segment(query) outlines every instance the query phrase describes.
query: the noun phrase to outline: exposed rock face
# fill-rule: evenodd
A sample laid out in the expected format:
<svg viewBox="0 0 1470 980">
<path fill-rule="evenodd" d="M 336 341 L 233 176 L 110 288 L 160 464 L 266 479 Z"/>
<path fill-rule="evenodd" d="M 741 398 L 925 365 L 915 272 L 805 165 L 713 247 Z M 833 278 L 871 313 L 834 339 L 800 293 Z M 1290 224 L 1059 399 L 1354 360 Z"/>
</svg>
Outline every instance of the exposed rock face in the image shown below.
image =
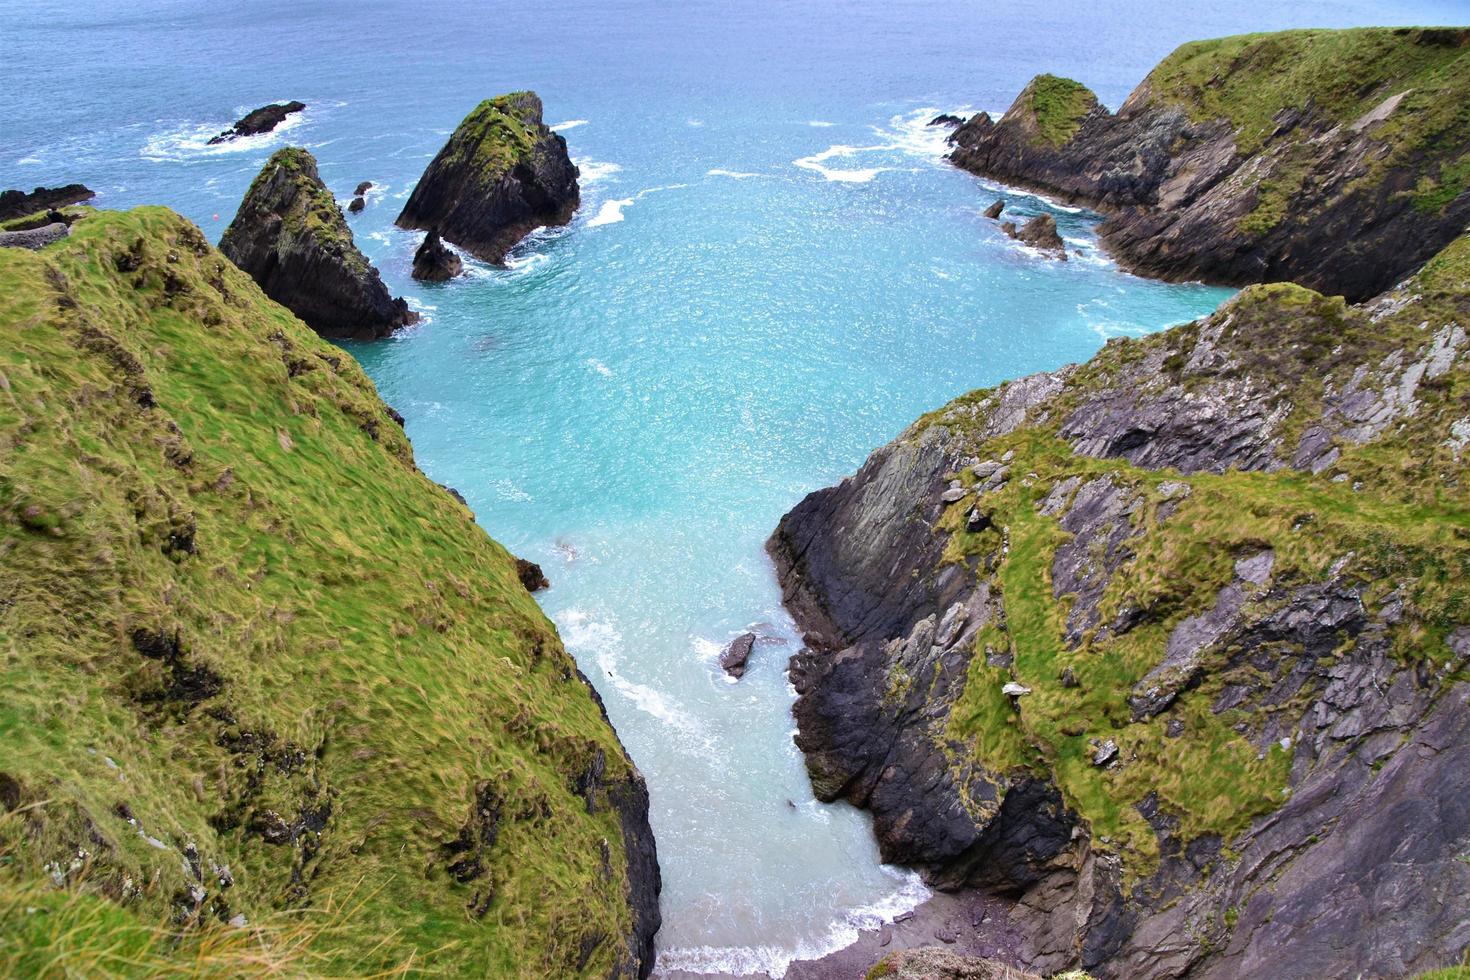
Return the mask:
<svg viewBox="0 0 1470 980">
<path fill-rule="evenodd" d="M 867 975 L 873 978 L 892 978 L 896 980 L 1042 980 L 1038 975 L 1019 970 L 997 961 L 959 955 L 939 946 L 895 952 L 886 958 Z"/>
<path fill-rule="evenodd" d="M 1044 75 L 1033 81 L 998 122 L 980 113 L 954 134 L 953 163 L 973 172 L 1105 211 L 1101 238 L 1119 259 L 1140 273 L 1171 279 L 1202 279 L 1232 284 L 1288 280 L 1357 302 L 1389 288 L 1455 238 L 1470 220 L 1463 149 L 1470 141 L 1470 124 L 1445 109 L 1470 98 L 1470 30 L 1371 29 L 1355 31 L 1296 31 L 1186 44 L 1158 66 L 1114 115 L 1077 83 Z M 1371 84 L 1341 77 L 1348 64 Z"/>
<path fill-rule="evenodd" d="M 0 221 L 6 221 L 27 216 L 39 212 L 85 202 L 95 197 L 95 193 L 80 183 L 75 183 L 56 188 L 37 187 L 30 193 L 12 189 L 0 192 Z"/>
<path fill-rule="evenodd" d="M 963 397 L 876 452 L 852 478 L 809 496 L 783 519 L 768 545 L 807 648 L 791 660 L 799 738 L 817 795 L 870 808 L 883 859 L 913 865 L 941 888 L 970 887 L 1019 897 L 1013 920 L 1025 935 L 1024 960 L 1041 973 L 1079 965 L 1102 977 L 1303 978 L 1336 975 L 1404 975 L 1462 961 L 1470 941 L 1470 695 L 1470 626 L 1464 614 L 1470 545 L 1449 529 L 1470 500 L 1463 455 L 1470 438 L 1462 397 L 1470 390 L 1470 237 L 1456 242 L 1398 290 L 1358 307 L 1291 285 L 1253 286 L 1210 318 L 1140 340 L 1111 342 L 1092 362 Z"/>
<path fill-rule="evenodd" d="M 1012 223 L 1007 223 L 1004 227 L 1008 235 L 1022 242 L 1061 260 L 1066 262 L 1065 244 L 1058 232 L 1054 217 L 1048 214 L 1041 214 L 1030 220 L 1017 231 Z"/>
<path fill-rule="evenodd" d="M 325 337 L 379 338 L 418 319 L 401 298 L 392 298 L 378 274 L 356 246 L 339 207 L 318 176 L 315 159 L 305 149 L 284 148 L 273 155 L 252 184 L 218 247 L 230 260 L 253 277 L 267 295 L 288 308 Z"/>
<path fill-rule="evenodd" d="M 721 655 L 720 666 L 732 677 L 738 680 L 746 673 L 747 663 L 756 640 L 755 633 L 745 633 L 735 638 Z"/>
<path fill-rule="evenodd" d="M 516 563 L 518 576 L 523 586 L 530 592 L 535 592 L 549 587 L 550 583 L 539 565 L 526 559 L 517 558 Z M 464 502 L 460 496 L 460 503 Z"/>
<path fill-rule="evenodd" d="M 436 282 L 446 281 L 461 274 L 463 270 L 463 264 L 458 255 L 444 245 L 436 231 L 430 230 L 415 254 L 412 270 L 412 277 L 418 280 Z"/>
<path fill-rule="evenodd" d="M 402 228 L 437 231 L 442 237 L 487 262 L 500 263 L 509 249 L 536 227 L 568 223 L 579 204 L 578 171 L 568 156 L 565 139 L 543 124 L 541 100 L 532 92 L 518 92 L 484 101 L 465 118 L 423 174 L 396 222 Z"/>
<path fill-rule="evenodd" d="M 260 135 L 272 131 L 291 114 L 302 111 L 307 107 L 303 102 L 294 101 L 271 104 L 255 109 L 240 119 L 230 128 L 222 132 L 208 141 L 211 146 L 231 141 L 241 137 Z"/>
</svg>

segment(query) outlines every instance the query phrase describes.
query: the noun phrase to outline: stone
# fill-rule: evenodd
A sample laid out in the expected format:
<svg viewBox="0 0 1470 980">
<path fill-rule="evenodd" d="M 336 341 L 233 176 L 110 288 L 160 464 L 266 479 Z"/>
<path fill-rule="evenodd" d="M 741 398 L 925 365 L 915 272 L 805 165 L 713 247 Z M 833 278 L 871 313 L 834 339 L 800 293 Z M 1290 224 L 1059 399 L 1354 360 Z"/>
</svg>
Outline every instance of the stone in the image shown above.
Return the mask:
<svg viewBox="0 0 1470 980">
<path fill-rule="evenodd" d="M 1002 694 L 1016 698 L 1027 695 L 1032 693 L 1031 689 L 1023 685 L 1016 682 L 1008 682 L 1002 686 Z"/>
<path fill-rule="evenodd" d="M 211 146 L 232 141 L 241 137 L 261 135 L 272 131 L 290 115 L 305 110 L 306 104 L 294 100 L 289 102 L 269 104 L 253 110 L 230 127 L 208 141 Z"/>
<path fill-rule="evenodd" d="M 305 149 L 287 148 L 275 152 L 255 179 L 220 242 L 220 251 L 256 281 L 268 296 L 289 309 L 324 337 L 380 338 L 419 319 L 401 298 L 392 298 L 376 270 L 356 247 L 342 212 L 320 178 L 314 157 Z"/>
<path fill-rule="evenodd" d="M 1042 214 L 1031 219 L 1012 236 L 1022 242 L 1055 257 L 1065 261 L 1066 257 L 1065 244 L 1058 232 L 1055 220 L 1050 214 Z"/>
<path fill-rule="evenodd" d="M 356 187 L 353 193 L 357 197 L 361 197 L 365 195 L 367 191 L 375 185 L 370 181 L 361 181 Z"/>
<path fill-rule="evenodd" d="M 539 565 L 526 559 L 516 558 L 517 575 L 523 587 L 529 592 L 535 592 L 549 587 L 550 584 Z"/>
<path fill-rule="evenodd" d="M 1099 743 L 1097 740 L 1092 740 L 1095 750 L 1091 761 L 1094 766 L 1104 766 L 1116 759 L 1119 750 L 1115 740 L 1109 738 Z"/>
<path fill-rule="evenodd" d="M 567 224 L 580 202 L 578 171 L 569 158 L 565 139 L 545 125 L 541 100 L 533 92 L 518 92 L 483 101 L 463 120 L 422 175 L 395 222 L 400 227 L 413 230 L 434 230 L 446 240 L 488 263 L 500 264 L 509 250 L 535 227 Z"/>
<path fill-rule="evenodd" d="M 755 633 L 744 633 L 732 640 L 720 657 L 720 666 L 729 675 L 738 680 L 744 675 L 756 638 Z"/>
<path fill-rule="evenodd" d="M 943 113 L 930 120 L 927 124 L 929 126 L 940 126 L 954 128 L 961 126 L 965 121 L 963 118 L 953 114 Z"/>
<path fill-rule="evenodd" d="M 984 216 L 989 219 L 995 220 L 999 219 L 1004 209 L 1005 203 L 1003 199 L 998 199 L 989 206 L 984 212 Z"/>
<path fill-rule="evenodd" d="M 349 204 L 347 209 L 349 213 L 358 213 L 364 210 L 365 206 L 365 198 L 358 196 L 352 199 Z"/>
<path fill-rule="evenodd" d="M 968 495 L 968 490 L 962 487 L 948 488 L 942 493 L 940 498 L 943 503 L 948 504 L 952 504 L 961 500 Z"/>
<path fill-rule="evenodd" d="M 411 275 L 414 279 L 431 282 L 443 282 L 461 274 L 463 270 L 462 260 L 453 251 L 443 244 L 435 230 L 430 230 L 415 254 Z"/>
</svg>

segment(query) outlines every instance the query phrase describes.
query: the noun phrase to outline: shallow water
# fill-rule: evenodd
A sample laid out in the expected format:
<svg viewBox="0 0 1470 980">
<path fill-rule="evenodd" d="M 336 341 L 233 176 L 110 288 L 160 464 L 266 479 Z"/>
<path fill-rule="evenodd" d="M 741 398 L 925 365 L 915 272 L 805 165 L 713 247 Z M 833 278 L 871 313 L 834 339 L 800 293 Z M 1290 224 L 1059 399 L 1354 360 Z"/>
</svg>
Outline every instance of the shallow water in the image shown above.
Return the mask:
<svg viewBox="0 0 1470 980">
<path fill-rule="evenodd" d="M 406 419 L 424 470 L 463 492 L 487 529 L 516 553 L 542 563 L 554 586 L 542 598 L 648 779 L 665 883 L 662 966 L 779 971 L 793 954 L 817 955 L 853 937 L 856 925 L 911 907 L 925 892 L 908 873 L 881 867 L 863 814 L 814 802 L 795 746 L 784 663 L 795 647 L 761 542 L 803 493 L 837 480 L 921 413 L 968 389 L 1089 357 L 1107 337 L 1155 329 L 1210 311 L 1229 291 L 1144 281 L 1121 273 L 1094 248 L 1091 215 L 1053 207 L 1062 231 L 1084 254 L 1063 265 L 1024 252 L 979 215 L 998 190 L 943 164 L 942 134 L 922 124 L 938 110 L 1003 109 L 1031 74 L 1047 69 L 1083 79 L 1115 107 L 1152 63 L 1182 40 L 1256 28 L 1464 20 L 1462 3 L 1241 3 L 1198 11 L 1167 2 L 1094 3 L 1069 13 L 1056 3 L 723 4 L 638 2 L 432 8 L 406 2 L 204 4 L 0 3 L 8 40 L 0 71 L 0 187 L 82 180 L 100 191 L 99 206 L 168 203 L 219 237 L 246 185 L 275 146 L 308 145 L 343 202 L 359 180 L 375 181 L 366 212 L 351 219 L 359 244 L 426 321 L 394 340 L 350 347 Z M 470 262 L 470 276 L 438 287 L 407 277 L 417 237 L 390 224 L 414 180 L 460 117 L 482 97 L 519 87 L 537 88 L 583 169 L 584 206 L 571 227 L 532 236 L 501 270 Z M 311 105 L 287 130 L 220 148 L 204 143 L 248 107 L 291 97 Z M 750 627 L 765 635 L 744 681 L 727 682 L 715 664 L 724 643 Z M 1039 198 L 1007 193 L 1016 218 L 1048 208 Z"/>
</svg>

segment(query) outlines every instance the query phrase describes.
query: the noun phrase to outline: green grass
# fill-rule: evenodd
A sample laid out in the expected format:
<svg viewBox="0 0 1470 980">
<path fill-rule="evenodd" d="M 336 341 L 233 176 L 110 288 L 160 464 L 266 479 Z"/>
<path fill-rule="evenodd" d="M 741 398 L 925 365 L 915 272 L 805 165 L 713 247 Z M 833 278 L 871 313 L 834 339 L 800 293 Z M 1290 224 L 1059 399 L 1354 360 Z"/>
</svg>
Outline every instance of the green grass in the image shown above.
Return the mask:
<svg viewBox="0 0 1470 980">
<path fill-rule="evenodd" d="M 470 168 L 488 180 L 497 179 L 527 157 L 533 149 L 541 122 L 539 104 L 533 92 L 520 91 L 482 101 L 459 125 L 436 161 Z"/>
<path fill-rule="evenodd" d="M 964 505 L 948 509 L 935 530 L 948 536 L 944 561 L 965 564 L 1003 596 L 1005 615 L 978 635 L 963 692 L 952 708 L 943 739 L 959 772 L 980 766 L 999 777 L 1017 769 L 1049 774 L 1093 831 L 1095 845 L 1120 853 L 1130 882 L 1148 875 L 1157 860 L 1157 839 L 1136 805 L 1153 793 L 1187 840 L 1214 833 L 1227 841 L 1284 800 L 1291 756 L 1272 743 L 1260 751 L 1248 737 L 1259 721 L 1246 709 L 1212 710 L 1228 684 L 1263 684 L 1248 661 L 1235 662 L 1230 648 L 1209 651 L 1204 680 L 1159 717 L 1135 723 L 1126 697 L 1162 658 L 1167 638 L 1179 621 L 1212 608 L 1219 590 L 1232 581 L 1234 560 L 1270 547 L 1276 554 L 1272 585 L 1285 589 L 1335 577 L 1368 584 L 1363 600 L 1371 612 L 1397 588 L 1408 613 L 1388 632 L 1394 654 L 1406 663 L 1443 664 L 1447 632 L 1470 620 L 1470 487 L 1462 481 L 1463 465 L 1444 444 L 1450 425 L 1470 407 L 1470 370 L 1460 366 L 1418 389 L 1419 411 L 1375 442 L 1344 447 L 1338 463 L 1316 477 L 1293 470 L 1190 475 L 1141 469 L 1120 460 L 1077 456 L 1057 434 L 1062 420 L 1090 393 L 1111 387 L 1150 357 L 1175 366 L 1147 384 L 1197 386 L 1206 380 L 1180 374 L 1204 327 L 1195 323 L 1141 339 L 1115 342 L 1073 373 L 1040 422 L 1002 437 L 959 442 L 955 455 L 991 459 L 1010 453 L 1011 482 L 979 501 L 998 529 L 971 536 L 962 529 Z M 1285 417 L 1280 429 L 1288 446 L 1320 411 L 1325 387 L 1344 388 L 1358 364 L 1379 364 L 1395 350 L 1413 355 L 1430 340 L 1425 325 L 1462 322 L 1470 307 L 1470 240 L 1467 235 L 1430 261 L 1409 287 L 1410 303 L 1376 319 L 1344 302 L 1289 284 L 1251 287 L 1214 316 L 1224 326 L 1216 343 L 1234 365 L 1215 384 L 1241 377 L 1273 379 Z M 1118 636 L 1093 628 L 1070 650 L 1062 629 L 1073 597 L 1054 598 L 1050 568 L 1068 534 L 1036 505 L 1058 482 L 1106 476 L 1140 501 L 1128 547 L 1133 556 L 1113 574 L 1098 606 L 1099 623 L 1113 622 L 1126 608 L 1146 611 L 1142 622 Z M 966 395 L 915 426 L 944 425 L 963 441 L 993 390 Z M 1119 745 L 1119 764 L 1103 769 L 1091 764 L 1092 742 L 1111 738 Z M 1012 678 L 1033 691 L 1013 702 L 999 691 Z M 987 666 L 988 650 L 1013 654 L 1010 670 Z M 1169 493 L 1165 520 L 1165 482 L 1186 484 L 1189 494 Z M 1066 688 L 1059 679 L 1068 668 L 1080 683 Z M 1168 720 L 1183 722 L 1183 734 L 1168 736 Z M 1283 710 L 1305 711 L 1305 694 Z"/>
<path fill-rule="evenodd" d="M 1084 117 L 1097 103 L 1095 96 L 1087 87 L 1073 80 L 1049 74 L 1036 76 L 1028 86 L 1030 110 L 1035 119 L 1039 138 L 1055 148 L 1063 145 L 1075 135 Z"/>
<path fill-rule="evenodd" d="M 56 962 L 94 963 L 115 929 L 140 930 L 139 963 L 231 914 L 264 923 L 295 909 L 321 923 L 302 941 L 314 972 L 358 974 L 418 963 L 428 952 L 444 972 L 514 976 L 575 973 L 579 942 L 601 937 L 584 969 L 606 976 L 628 927 L 620 824 L 604 800 L 591 814 L 572 782 L 602 752 L 611 782 L 628 777 L 629 764 L 546 618 L 518 582 L 513 561 L 456 502 L 415 468 L 409 444 L 352 358 L 318 338 L 209 246 L 195 227 L 163 208 L 86 216 L 68 239 L 39 253 L 0 249 L 0 565 L 0 791 L 11 785 L 29 807 L 23 819 L 0 823 L 1 964 L 21 964 L 41 919 L 14 913 L 55 870 L 76 898 L 75 921 L 52 939 Z M 464 884 L 451 877 L 446 849 L 469 820 L 477 788 L 488 788 L 501 808 L 497 838 L 482 852 L 483 873 Z M 266 840 L 274 817 L 288 823 L 329 803 L 331 815 L 319 837 L 307 829 L 294 844 Z M 197 846 L 206 898 L 194 924 L 176 922 L 178 895 L 200 885 L 181 852 Z M 151 638 L 177 639 L 167 657 L 143 656 Z M 234 884 L 221 888 L 209 865 L 228 865 Z"/>
<path fill-rule="evenodd" d="M 307 238 L 339 253 L 343 262 L 353 271 L 361 275 L 371 274 L 371 268 L 366 258 L 356 246 L 349 226 L 333 195 L 320 179 L 315 158 L 309 151 L 298 147 L 286 147 L 275 152 L 253 181 L 245 196 L 247 202 L 283 172 L 295 190 L 287 208 L 281 215 L 284 237 L 278 248 L 290 249 L 292 239 Z M 225 232 L 227 239 L 233 230 L 233 226 Z"/>
</svg>

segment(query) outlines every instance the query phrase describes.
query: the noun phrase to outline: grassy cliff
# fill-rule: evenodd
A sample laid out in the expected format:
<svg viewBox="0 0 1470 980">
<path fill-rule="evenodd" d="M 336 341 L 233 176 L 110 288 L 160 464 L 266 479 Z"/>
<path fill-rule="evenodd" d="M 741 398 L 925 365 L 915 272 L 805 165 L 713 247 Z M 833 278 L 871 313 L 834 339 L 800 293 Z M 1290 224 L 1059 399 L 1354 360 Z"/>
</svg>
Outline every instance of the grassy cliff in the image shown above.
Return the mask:
<svg viewBox="0 0 1470 980">
<path fill-rule="evenodd" d="M 450 496 L 416 469 L 408 440 L 357 364 L 264 295 L 188 222 L 162 208 L 86 216 L 67 240 L 40 253 L 0 250 L 0 645 L 0 971 L 8 975 L 260 971 L 357 975 L 416 968 L 496 976 L 628 973 L 632 882 L 625 859 L 637 845 L 618 806 L 642 784 L 549 622 L 518 582 L 513 561 Z"/>
</svg>

